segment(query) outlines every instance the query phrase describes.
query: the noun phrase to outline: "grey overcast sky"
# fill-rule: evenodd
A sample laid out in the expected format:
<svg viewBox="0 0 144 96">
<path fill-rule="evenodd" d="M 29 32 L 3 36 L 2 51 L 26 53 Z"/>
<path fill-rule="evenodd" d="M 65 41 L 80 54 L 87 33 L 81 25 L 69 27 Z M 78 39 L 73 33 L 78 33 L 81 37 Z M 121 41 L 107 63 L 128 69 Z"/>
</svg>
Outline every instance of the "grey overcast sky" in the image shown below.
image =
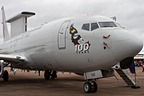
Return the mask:
<svg viewBox="0 0 144 96">
<path fill-rule="evenodd" d="M 29 21 L 29 28 L 31 29 L 39 26 L 40 25 L 50 21 L 65 17 L 71 16 L 79 14 L 86 14 L 99 15 L 103 15 L 109 17 L 116 16 L 119 23 L 127 29 L 131 31 L 133 33 L 142 37 L 144 37 L 144 0 L 0 0 L 0 7 L 3 6 L 5 7 L 6 17 L 8 19 L 13 16 L 21 12 L 22 11 L 31 11 L 36 13 L 36 15 L 30 18 Z M 0 27 L 0 31 L 2 31 L 2 24 Z M 1 33 L 0 36 L 1 38 Z M 1 12 L 0 14 L 1 16 Z M 0 20 L 1 22 L 1 18 Z"/>
</svg>

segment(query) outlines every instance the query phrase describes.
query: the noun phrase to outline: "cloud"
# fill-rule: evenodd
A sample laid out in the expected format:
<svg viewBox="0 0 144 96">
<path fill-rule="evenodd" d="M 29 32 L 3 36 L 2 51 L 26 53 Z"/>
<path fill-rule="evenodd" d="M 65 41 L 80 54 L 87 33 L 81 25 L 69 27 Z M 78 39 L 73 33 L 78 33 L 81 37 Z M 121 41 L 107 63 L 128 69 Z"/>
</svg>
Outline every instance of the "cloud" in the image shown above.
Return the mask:
<svg viewBox="0 0 144 96">
<path fill-rule="evenodd" d="M 117 17 L 117 21 L 123 26 L 130 30 L 136 34 L 142 34 L 143 36 L 144 26 L 143 28 L 144 22 L 144 9 L 143 11 L 144 5 L 144 1 L 142 0 L 124 0 L 126 1 L 118 0 L 88 0 L 44 0 L 2 0 L 0 2 L 0 7 L 4 5 L 5 7 L 7 18 L 9 18 L 17 14 L 22 11 L 31 11 L 36 13 L 36 15 L 30 18 L 29 21 L 29 27 L 30 29 L 40 25 L 46 22 L 52 21 L 57 19 L 75 15 L 78 14 L 87 14 L 98 15 L 102 15 L 110 17 L 115 16 Z M 2 29 L 1 26 L 0 29 Z"/>
</svg>

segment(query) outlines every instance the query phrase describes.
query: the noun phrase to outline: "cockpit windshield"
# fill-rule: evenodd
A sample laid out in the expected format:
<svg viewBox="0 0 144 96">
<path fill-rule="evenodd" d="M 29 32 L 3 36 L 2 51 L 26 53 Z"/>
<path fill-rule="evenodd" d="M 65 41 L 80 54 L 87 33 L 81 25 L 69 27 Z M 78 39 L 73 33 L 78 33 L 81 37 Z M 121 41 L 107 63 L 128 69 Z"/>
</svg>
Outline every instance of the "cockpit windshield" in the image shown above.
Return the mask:
<svg viewBox="0 0 144 96">
<path fill-rule="evenodd" d="M 101 28 L 106 27 L 117 27 L 117 25 L 113 22 L 98 22 L 98 23 Z"/>
<path fill-rule="evenodd" d="M 109 22 L 101 22 L 87 23 L 83 24 L 81 29 L 83 30 L 90 31 L 97 30 L 95 29 L 101 28 L 114 27 L 119 27 L 119 25 L 118 24 L 111 21 Z"/>
</svg>

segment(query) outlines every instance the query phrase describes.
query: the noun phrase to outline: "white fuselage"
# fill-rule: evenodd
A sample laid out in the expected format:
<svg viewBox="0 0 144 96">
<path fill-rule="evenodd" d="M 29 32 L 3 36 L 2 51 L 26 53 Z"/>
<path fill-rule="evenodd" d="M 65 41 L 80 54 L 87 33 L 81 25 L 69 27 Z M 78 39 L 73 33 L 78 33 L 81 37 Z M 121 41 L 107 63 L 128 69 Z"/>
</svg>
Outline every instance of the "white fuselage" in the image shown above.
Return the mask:
<svg viewBox="0 0 144 96">
<path fill-rule="evenodd" d="M 13 68 L 14 67 L 22 69 L 43 70 L 49 69 L 52 70 L 60 71 L 81 72 L 86 72 L 98 70 L 102 69 L 105 70 L 110 68 L 122 60 L 127 57 L 132 57 L 134 56 L 141 50 L 142 46 L 142 42 L 136 37 L 129 32 L 118 26 L 116 27 L 98 28 L 92 31 L 83 30 L 82 27 L 83 24 L 88 23 L 103 22 L 107 21 L 114 22 L 113 20 L 105 18 L 106 17 L 92 16 L 82 16 L 80 17 L 76 17 L 63 19 L 52 22 L 49 23 L 35 30 L 23 33 L 7 41 L 0 45 L 0 53 L 3 54 L 17 54 L 23 56 L 25 56 L 27 60 L 25 63 L 19 64 L 13 64 Z M 74 28 L 71 32 L 73 32 L 70 34 L 70 28 L 72 24 L 75 29 L 76 29 L 78 33 L 73 34 Z M 75 39 L 79 37 L 78 41 Z"/>
</svg>

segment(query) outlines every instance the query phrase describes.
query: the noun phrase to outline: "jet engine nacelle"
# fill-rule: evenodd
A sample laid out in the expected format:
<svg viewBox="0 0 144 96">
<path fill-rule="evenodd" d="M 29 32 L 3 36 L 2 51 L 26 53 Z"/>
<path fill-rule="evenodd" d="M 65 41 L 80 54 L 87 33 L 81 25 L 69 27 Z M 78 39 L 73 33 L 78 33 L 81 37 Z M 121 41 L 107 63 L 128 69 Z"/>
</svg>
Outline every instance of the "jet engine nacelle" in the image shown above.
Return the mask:
<svg viewBox="0 0 144 96">
<path fill-rule="evenodd" d="M 0 76 L 4 75 L 3 74 L 4 68 L 4 64 L 3 66 L 4 61 L 2 59 L 0 62 Z"/>
<path fill-rule="evenodd" d="M 134 57 L 128 57 L 124 59 L 120 62 L 120 65 L 121 69 L 125 69 L 130 68 L 131 65 L 134 59 Z"/>
</svg>

